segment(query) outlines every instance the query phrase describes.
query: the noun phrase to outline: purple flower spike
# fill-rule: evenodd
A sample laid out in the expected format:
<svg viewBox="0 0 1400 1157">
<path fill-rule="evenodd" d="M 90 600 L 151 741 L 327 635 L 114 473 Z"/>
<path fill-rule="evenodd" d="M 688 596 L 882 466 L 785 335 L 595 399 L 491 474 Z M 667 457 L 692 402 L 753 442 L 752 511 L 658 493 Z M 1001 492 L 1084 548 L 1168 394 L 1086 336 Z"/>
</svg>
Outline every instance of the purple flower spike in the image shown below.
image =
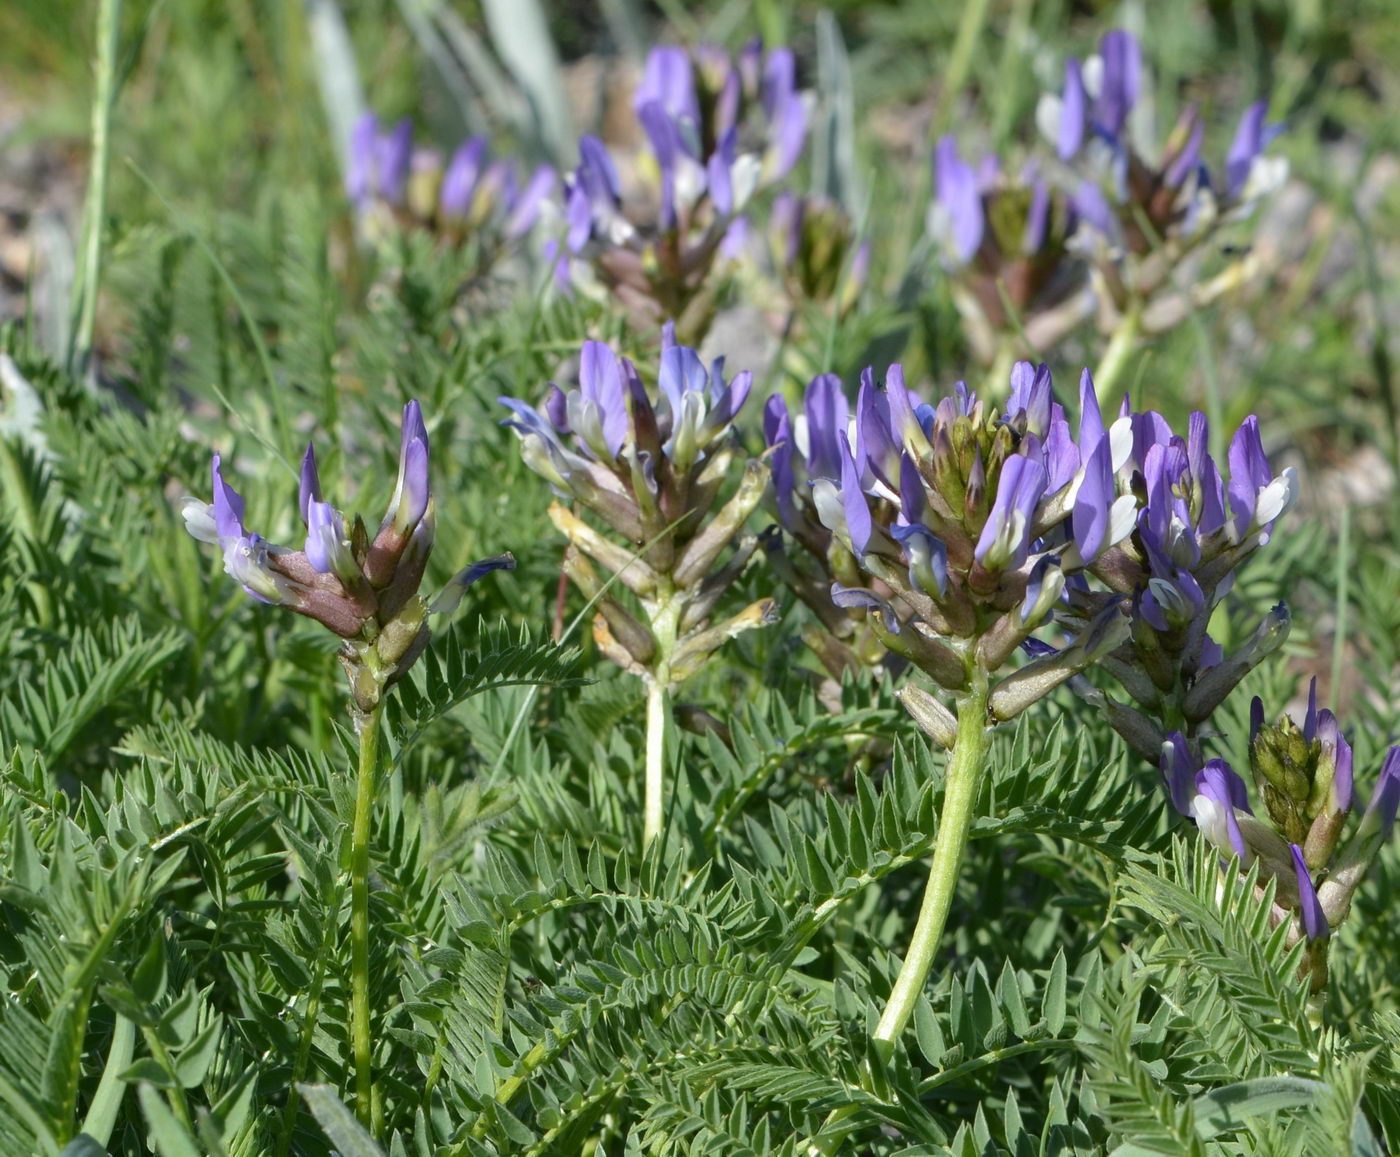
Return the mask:
<svg viewBox="0 0 1400 1157">
<path fill-rule="evenodd" d="M 892 429 L 887 394 L 875 386 L 872 371 L 868 368 L 861 374 L 861 384 L 857 399 L 857 428 L 856 461 L 859 468 L 869 468 L 876 478 L 892 489 L 900 488 L 902 448 Z"/>
<path fill-rule="evenodd" d="M 1234 515 L 1236 538 L 1242 538 L 1253 523 L 1260 490 L 1272 480 L 1273 476 L 1262 447 L 1257 417 L 1251 414 L 1235 433 L 1228 450 L 1230 477 L 1228 488 L 1231 509 Z"/>
<path fill-rule="evenodd" d="M 1105 429 L 1097 396 L 1096 388 L 1089 369 L 1085 368 L 1081 373 L 1080 386 L 1080 402 L 1081 406 L 1079 430 L 1079 445 L 1081 455 L 1087 458 L 1105 435 Z"/>
<path fill-rule="evenodd" d="M 376 149 L 379 133 L 378 119 L 373 112 L 366 112 L 356 121 L 351 134 L 346 176 L 346 191 L 351 200 L 358 205 L 369 199 L 374 193 L 376 161 Z"/>
<path fill-rule="evenodd" d="M 1057 153 L 1062 160 L 1069 160 L 1078 152 L 1083 140 L 1086 111 L 1086 99 L 1081 66 L 1078 60 L 1071 58 L 1066 63 L 1064 90 L 1062 96 L 1057 138 Z"/>
<path fill-rule="evenodd" d="M 484 138 L 473 138 L 460 146 L 453 154 L 443 178 L 439 198 L 439 210 L 445 217 L 464 217 L 469 214 L 481 174 L 487 146 Z"/>
<path fill-rule="evenodd" d="M 398 482 L 390 506 L 389 516 L 396 532 L 403 536 L 409 534 L 423 518 L 430 500 L 428 455 L 429 447 L 428 437 L 419 402 L 412 400 L 404 407 Z"/>
<path fill-rule="evenodd" d="M 487 574 L 499 570 L 515 570 L 516 562 L 514 555 L 507 553 L 482 560 L 472 564 L 452 578 L 435 599 L 429 609 L 431 614 L 450 614 L 456 610 L 460 603 L 465 590 Z"/>
<path fill-rule="evenodd" d="M 1107 438 L 1100 438 L 1084 465 L 1084 476 L 1074 502 L 1071 524 L 1075 546 L 1085 565 L 1095 560 L 1106 544 L 1109 535 L 1110 511 L 1115 497 L 1111 463 L 1111 446 Z"/>
<path fill-rule="evenodd" d="M 246 533 L 243 524 L 245 501 L 222 477 L 220 455 L 214 454 L 212 459 L 213 507 L 216 531 L 219 541 L 243 538 Z"/>
<path fill-rule="evenodd" d="M 303 523 L 309 522 L 308 511 L 309 504 L 321 501 L 321 492 L 316 460 L 313 445 L 309 442 L 301 464 L 299 487 L 299 507 Z"/>
<path fill-rule="evenodd" d="M 1317 692 L 1317 685 L 1316 675 L 1310 679 L 1308 702 L 1303 728 L 1304 739 L 1310 744 L 1317 735 L 1318 723 Z"/>
<path fill-rule="evenodd" d="M 1022 361 L 1014 364 L 1010 376 L 1010 394 L 1006 409 L 1007 416 L 1015 418 L 1022 410 L 1026 415 L 1026 429 L 1043 438 L 1049 430 L 1052 411 L 1052 377 L 1048 366 L 1044 362 L 1035 367 L 1029 362 Z"/>
<path fill-rule="evenodd" d="M 504 227 L 507 236 L 513 238 L 520 237 L 532 229 L 538 220 L 543 207 L 552 197 L 557 180 L 555 172 L 547 166 L 539 166 L 512 207 Z"/>
<path fill-rule="evenodd" d="M 1226 194 L 1232 200 L 1237 198 L 1247 183 L 1254 160 L 1262 152 L 1267 136 L 1263 121 L 1267 111 L 1267 102 L 1261 100 L 1249 106 L 1242 117 L 1226 159 Z"/>
<path fill-rule="evenodd" d="M 791 170 L 800 156 L 805 143 L 807 128 L 807 108 L 796 88 L 795 59 L 789 49 L 776 49 L 769 54 L 765 67 L 763 89 L 763 105 L 769 124 L 772 141 L 773 168 L 770 179 L 779 180 Z"/>
<path fill-rule="evenodd" d="M 337 563 L 342 562 L 346 553 L 343 520 L 329 502 L 311 501 L 308 506 L 305 551 L 307 559 L 315 570 L 322 574 L 338 573 Z"/>
<path fill-rule="evenodd" d="M 1029 256 L 1034 255 L 1039 252 L 1045 240 L 1048 228 L 1051 203 L 1049 187 L 1043 179 L 1035 178 L 1031 184 L 1032 197 L 1028 211 L 1022 239 L 1022 252 Z"/>
<path fill-rule="evenodd" d="M 1233 852 L 1243 863 L 1247 861 L 1248 851 L 1236 814 L 1236 808 L 1244 792 L 1244 784 L 1224 760 L 1212 759 L 1197 773 L 1195 781 L 1196 794 L 1191 803 L 1191 813 L 1201 831 L 1222 853 Z"/>
<path fill-rule="evenodd" d="M 595 405 L 607 454 L 614 459 L 620 453 L 627 433 L 628 421 L 620 366 L 613 351 L 604 343 L 589 341 L 584 344 L 581 356 L 580 376 L 580 390 L 583 399 Z"/>
<path fill-rule="evenodd" d="M 1179 188 L 1193 172 L 1199 168 L 1199 159 L 1204 133 L 1204 121 L 1197 115 L 1192 114 L 1192 125 L 1189 136 L 1179 152 L 1174 156 L 1163 174 L 1163 180 L 1167 187 Z"/>
<path fill-rule="evenodd" d="M 667 399 L 673 414 L 679 419 L 684 409 L 686 393 L 693 393 L 704 396 L 709 382 L 709 375 L 698 354 L 690 348 L 671 344 L 662 354 L 658 383 Z"/>
<path fill-rule="evenodd" d="M 1322 709 L 1318 715 L 1317 733 L 1322 747 L 1322 761 L 1331 761 L 1333 768 L 1331 788 L 1332 806 L 1335 811 L 1346 812 L 1350 810 L 1354 797 L 1353 754 L 1351 746 L 1341 732 L 1335 715 L 1329 709 Z"/>
<path fill-rule="evenodd" d="M 1095 107 L 1094 114 L 1100 128 L 1114 137 L 1119 136 L 1138 97 L 1140 84 L 1141 64 L 1140 48 L 1135 38 L 1125 30 L 1115 29 L 1105 34 L 1100 43 L 1100 53 L 1103 64 L 1100 92 Z"/>
<path fill-rule="evenodd" d="M 804 396 L 804 413 L 806 417 L 808 449 L 807 454 L 809 475 L 813 478 L 838 478 L 842 472 L 840 437 L 846 432 L 848 417 L 848 407 L 839 377 L 833 374 L 823 374 L 813 378 Z"/>
<path fill-rule="evenodd" d="M 1252 746 L 1265 723 L 1265 711 L 1262 699 L 1258 696 L 1254 696 L 1251 702 L 1250 715 L 1250 742 Z"/>
<path fill-rule="evenodd" d="M 968 264 L 981 245 L 985 224 L 980 191 L 974 169 L 960 158 L 954 138 L 950 135 L 941 139 L 935 150 L 935 179 L 937 200 L 947 217 L 952 251 L 959 264 Z"/>
<path fill-rule="evenodd" d="M 1367 807 L 1363 823 L 1370 822 L 1378 823 L 1383 839 L 1387 839 L 1393 827 L 1400 802 L 1400 744 L 1389 749 L 1378 780 Z"/>
<path fill-rule="evenodd" d="M 838 434 L 840 449 L 840 492 L 853 551 L 858 558 L 864 554 L 873 532 L 872 517 L 860 484 L 860 476 L 850 447 L 847 431 L 841 430 Z"/>
<path fill-rule="evenodd" d="M 776 394 L 770 397 L 764 408 L 763 426 L 766 445 L 772 449 L 770 457 L 771 477 L 780 520 L 789 529 L 796 524 L 796 512 L 793 505 L 794 471 L 790 416 L 785 402 L 781 395 Z"/>
<path fill-rule="evenodd" d="M 694 125 L 700 120 L 693 67 L 686 49 L 676 46 L 660 46 L 649 52 L 642 80 L 635 93 L 633 107 L 638 113 L 647 103 L 657 102 L 672 118 L 689 120 Z"/>
<path fill-rule="evenodd" d="M 1311 942 L 1326 938 L 1331 933 L 1309 871 L 1304 860 L 1302 849 L 1297 844 L 1289 844 L 1296 875 L 1300 901 L 1299 914 L 1306 938 Z"/>
<path fill-rule="evenodd" d="M 591 235 L 595 220 L 604 226 L 616 215 L 620 200 L 620 183 L 616 168 L 604 144 L 595 136 L 585 135 L 579 139 L 580 161 L 569 196 L 566 212 L 569 227 L 567 241 L 570 250 L 576 253 L 581 251 Z"/>
<path fill-rule="evenodd" d="M 941 597 L 947 593 L 948 581 L 947 550 L 945 544 L 922 524 L 896 524 L 892 529 L 892 535 L 904 548 L 907 557 L 910 583 L 914 588 L 932 596 Z M 1035 601 L 1028 588 L 1027 603 Z"/>
<path fill-rule="evenodd" d="M 378 139 L 375 150 L 375 176 L 378 194 L 391 205 L 397 206 L 402 203 L 411 163 L 412 151 L 412 121 L 405 117 L 398 122 L 392 130 Z"/>
<path fill-rule="evenodd" d="M 709 197 L 717 212 L 725 217 L 731 216 L 735 208 L 732 174 L 737 158 L 737 130 L 732 128 L 723 134 L 706 166 L 706 178 Z"/>
<path fill-rule="evenodd" d="M 1191 804 L 1195 793 L 1196 770 L 1193 765 L 1187 741 L 1181 731 L 1170 732 L 1162 746 L 1160 770 L 1172 804 L 1178 813 L 1185 816 L 1192 816 Z"/>
<path fill-rule="evenodd" d="M 1106 237 L 1112 238 L 1116 230 L 1116 219 L 1113 210 L 1104 194 L 1097 184 L 1090 181 L 1084 181 L 1077 188 L 1071 198 L 1071 205 L 1078 219 Z"/>
<path fill-rule="evenodd" d="M 974 552 L 977 561 L 990 570 L 1015 570 L 1024 563 L 1028 552 L 1031 524 L 1036 506 L 1044 492 L 1048 474 L 1042 465 L 1023 455 L 1014 455 L 1007 460 L 1002 469 L 995 500 Z"/>
<path fill-rule="evenodd" d="M 898 618 L 889 602 L 870 591 L 863 588 L 848 588 L 834 582 L 831 587 L 831 596 L 834 604 L 845 609 L 860 608 L 872 609 L 879 612 L 889 633 L 897 635 L 900 631 L 900 624 Z"/>
</svg>

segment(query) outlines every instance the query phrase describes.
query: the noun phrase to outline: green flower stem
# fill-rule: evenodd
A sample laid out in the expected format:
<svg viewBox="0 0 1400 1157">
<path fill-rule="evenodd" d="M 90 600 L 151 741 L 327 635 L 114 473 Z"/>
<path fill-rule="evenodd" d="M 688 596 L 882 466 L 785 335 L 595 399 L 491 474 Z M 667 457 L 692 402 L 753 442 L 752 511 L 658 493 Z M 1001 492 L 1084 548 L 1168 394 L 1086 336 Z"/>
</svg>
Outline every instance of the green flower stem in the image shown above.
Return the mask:
<svg viewBox="0 0 1400 1157">
<path fill-rule="evenodd" d="M 669 696 L 665 685 L 660 677 L 654 677 L 648 683 L 647 692 L 644 839 L 644 846 L 649 847 L 654 839 L 660 836 L 664 820 L 664 775 L 666 718 L 669 708 Z"/>
<path fill-rule="evenodd" d="M 956 890 L 961 863 L 968 840 L 990 740 L 987 718 L 988 687 L 985 672 L 974 671 L 972 689 L 959 699 L 957 740 L 947 767 L 944 800 L 927 888 L 909 949 L 874 1035 L 875 1041 L 887 1046 L 901 1036 L 930 972 Z"/>
<path fill-rule="evenodd" d="M 1094 382 L 1098 399 L 1103 402 L 1110 397 L 1134 350 L 1141 330 L 1142 306 L 1135 301 L 1121 317 L 1101 360 L 1094 372 Z"/>
<path fill-rule="evenodd" d="M 956 889 L 962 857 L 967 844 L 990 741 L 990 731 L 987 725 L 988 682 L 985 672 L 972 671 L 972 689 L 959 699 L 957 737 L 945 775 L 945 794 L 928 884 L 911 944 L 873 1037 L 886 1056 L 907 1024 L 930 971 Z M 860 1105 L 848 1104 L 832 1111 L 819 1129 L 798 1148 L 808 1157 L 830 1157 L 838 1151 L 847 1135 L 836 1127 L 859 1112 Z"/>
<path fill-rule="evenodd" d="M 371 1065 L 369 970 L 369 862 L 371 822 L 375 796 L 377 761 L 382 705 L 377 705 L 372 711 L 357 717 L 356 725 L 359 741 L 359 760 L 350 854 L 351 902 L 351 1033 L 355 1083 L 356 1113 L 361 1123 L 377 1136 L 381 1107 L 374 1098 Z"/>
<path fill-rule="evenodd" d="M 97 53 L 95 65 L 96 88 L 92 108 L 90 180 L 83 209 L 80 268 L 74 280 L 72 310 L 66 358 L 68 371 L 75 376 L 87 374 L 92 350 L 101 275 L 103 241 L 111 144 L 111 120 L 119 83 L 118 47 L 122 5 L 121 0 L 100 0 L 97 18 Z"/>
<path fill-rule="evenodd" d="M 664 596 L 651 616 L 650 626 L 657 645 L 657 655 L 647 678 L 647 697 L 643 848 L 648 848 L 661 833 L 665 815 L 665 736 L 669 713 L 669 698 L 671 674 L 670 663 L 677 639 L 682 603 L 672 592 Z"/>
</svg>

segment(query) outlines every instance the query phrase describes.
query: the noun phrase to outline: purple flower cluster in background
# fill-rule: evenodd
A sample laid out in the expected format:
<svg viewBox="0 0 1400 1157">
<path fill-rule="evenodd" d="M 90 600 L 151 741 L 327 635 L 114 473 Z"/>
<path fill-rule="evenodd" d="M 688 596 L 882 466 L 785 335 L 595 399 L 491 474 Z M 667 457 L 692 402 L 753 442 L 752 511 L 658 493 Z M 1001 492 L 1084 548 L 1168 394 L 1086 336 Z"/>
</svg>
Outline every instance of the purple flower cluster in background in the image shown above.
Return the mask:
<svg viewBox="0 0 1400 1157">
<path fill-rule="evenodd" d="M 1188 106 L 1160 149 L 1153 142 L 1135 140 L 1130 122 L 1143 88 L 1144 67 L 1139 42 L 1125 30 L 1112 30 L 1102 37 L 1099 53 L 1084 64 L 1068 60 L 1062 95 L 1043 102 L 1040 118 L 1062 161 L 1084 161 L 1091 172 L 1073 193 L 1081 219 L 1113 242 L 1143 253 L 1157 240 L 1142 227 L 1141 214 L 1157 236 L 1189 235 L 1207 226 L 1220 213 L 1242 210 L 1279 183 L 1287 167 L 1264 157 L 1264 149 L 1280 129 L 1265 124 L 1267 101 L 1256 101 L 1245 110 L 1221 169 L 1213 174 L 1201 158 L 1204 128 L 1199 108 Z M 1159 159 L 1153 164 L 1144 158 L 1155 153 Z"/>
<path fill-rule="evenodd" d="M 478 136 L 463 143 L 446 159 L 437 149 L 414 147 L 411 123 L 405 119 L 385 131 L 373 113 L 367 113 L 357 122 L 352 134 L 345 189 L 363 220 L 378 229 L 390 222 L 413 222 L 457 241 L 470 237 L 500 245 L 518 241 L 536 226 L 559 185 L 557 175 L 547 166 L 536 167 L 526 178 L 514 159 L 491 159 L 486 141 Z"/>
<path fill-rule="evenodd" d="M 807 100 L 796 88 L 795 57 L 784 47 L 767 52 L 755 41 L 733 59 L 714 45 L 687 50 L 669 45 L 651 50 L 633 107 L 648 144 L 651 178 L 635 196 L 627 196 L 616 164 L 602 140 L 586 135 L 579 141 L 580 164 L 564 186 L 568 251 L 588 261 L 605 284 L 637 318 L 655 324 L 670 316 L 685 334 L 703 331 L 703 306 L 698 317 L 691 306 L 702 295 L 717 257 L 737 252 L 746 232 L 743 210 L 756 190 L 783 179 L 800 157 L 807 136 Z"/>
<path fill-rule="evenodd" d="M 1286 177 L 1287 162 L 1264 154 L 1279 127 L 1265 124 L 1267 101 L 1256 101 L 1244 112 L 1223 164 L 1213 172 L 1201 159 L 1205 127 L 1199 108 L 1188 108 L 1163 144 L 1140 140 L 1140 97 L 1148 81 L 1139 43 L 1129 32 L 1114 29 L 1103 37 L 1098 54 L 1083 62 L 1068 60 L 1062 93 L 1043 96 L 1037 119 L 1055 154 L 1028 161 L 1012 174 L 992 155 L 973 165 L 962 159 L 952 136 L 939 141 L 934 154 L 935 197 L 929 213 L 929 231 L 941 250 L 975 354 L 990 363 L 1011 332 L 1037 350 L 1048 349 L 1088 319 L 1109 333 L 1128 315 L 1135 330 L 1158 333 L 1179 323 L 1189 308 L 1167 289 L 1182 278 L 1181 263 L 1225 221 L 1244 216 Z M 1236 286 L 1243 273 L 1198 288 L 1208 301 Z"/>
</svg>

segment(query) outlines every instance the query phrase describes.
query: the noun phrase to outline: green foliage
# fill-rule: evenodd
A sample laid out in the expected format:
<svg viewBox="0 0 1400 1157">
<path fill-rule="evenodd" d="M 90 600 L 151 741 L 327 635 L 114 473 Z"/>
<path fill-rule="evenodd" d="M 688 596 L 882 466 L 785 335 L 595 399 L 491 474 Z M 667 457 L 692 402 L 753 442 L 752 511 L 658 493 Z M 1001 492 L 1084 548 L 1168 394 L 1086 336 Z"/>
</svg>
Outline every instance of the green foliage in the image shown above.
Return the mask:
<svg viewBox="0 0 1400 1157">
<path fill-rule="evenodd" d="M 1315 996 L 1256 871 L 1238 874 L 1165 807 L 1158 778 L 1066 691 L 995 736 L 946 935 L 907 1029 L 889 1048 L 873 1036 L 918 915 L 945 794 L 946 761 L 906 719 L 891 674 L 830 682 L 800 645 L 803 608 L 735 642 L 682 690 L 668 747 L 669 810 L 659 847 L 640 848 L 643 691 L 604 662 L 587 630 L 552 641 L 582 608 L 558 588 L 564 545 L 545 515 L 546 491 L 500 426 L 499 393 L 536 399 L 590 337 L 654 365 L 656 334 L 632 331 L 608 302 L 550 293 L 546 269 L 502 268 L 422 234 L 359 246 L 325 133 L 300 4 L 127 4 L 117 137 L 112 181 L 97 377 L 73 380 L 41 348 L 37 320 L 0 329 L 39 410 L 21 429 L 0 401 L 0 1153 L 112 1156 L 747 1155 L 1378 1154 L 1400 1150 L 1400 923 L 1393 918 L 1400 857 L 1385 849 L 1331 944 L 1329 985 Z M 1307 237 L 1251 298 L 1216 305 L 1140 353 L 1123 382 L 1174 418 L 1204 407 L 1218 434 L 1256 409 L 1269 439 L 1321 483 L 1238 582 L 1210 629 L 1228 648 L 1279 598 L 1294 608 L 1294 638 L 1221 706 L 1206 745 L 1243 768 L 1251 694 L 1278 713 L 1315 672 L 1354 744 L 1361 801 L 1400 725 L 1400 515 L 1392 489 L 1339 524 L 1332 509 L 1396 463 L 1395 402 L 1386 351 L 1395 196 L 1366 184 L 1396 146 L 1385 43 L 1400 44 L 1385 4 L 1174 3 L 1151 18 L 1162 100 L 1224 105 L 1271 82 L 1292 127 L 1280 142 L 1309 191 Z M 383 1126 L 370 1134 L 352 1112 L 350 923 L 355 741 L 332 639 L 316 625 L 250 601 L 182 527 L 181 497 L 208 497 L 211 448 L 247 483 L 249 523 L 274 542 L 299 543 L 294 463 L 312 440 L 328 490 L 375 527 L 394 480 L 398 410 L 409 396 L 421 400 L 432 436 L 437 535 L 428 591 L 473 559 L 511 549 L 520 569 L 488 578 L 392 693 L 370 844 L 372 1063 Z M 797 3 L 661 8 L 686 32 L 729 40 L 785 30 L 823 84 L 819 186 L 848 199 L 873 247 L 870 298 L 845 317 L 801 302 L 771 360 L 753 343 L 756 395 L 902 358 L 910 379 L 972 377 L 948 284 L 923 243 L 928 135 L 945 131 L 967 105 L 929 85 L 946 74 L 962 10 L 951 6 Z M 990 4 L 966 74 L 987 140 L 1016 157 L 1049 63 L 1090 46 L 1109 18 L 1082 5 Z M 420 58 L 421 7 L 456 54 L 476 43 L 449 5 L 342 4 L 372 105 L 416 113 L 446 141 L 462 61 Z M 87 115 L 84 22 L 26 2 L 0 6 L 0 67 L 50 70 L 64 80 L 26 138 L 81 135 Z M 569 52 L 635 25 L 620 2 L 550 14 Z M 539 130 L 528 102 L 489 92 L 483 102 L 526 137 Z M 1102 357 L 1086 330 L 1056 352 L 1056 375 Z M 757 563 L 736 582 L 735 605 L 775 592 Z M 742 333 L 749 286 L 722 303 Z"/>
</svg>

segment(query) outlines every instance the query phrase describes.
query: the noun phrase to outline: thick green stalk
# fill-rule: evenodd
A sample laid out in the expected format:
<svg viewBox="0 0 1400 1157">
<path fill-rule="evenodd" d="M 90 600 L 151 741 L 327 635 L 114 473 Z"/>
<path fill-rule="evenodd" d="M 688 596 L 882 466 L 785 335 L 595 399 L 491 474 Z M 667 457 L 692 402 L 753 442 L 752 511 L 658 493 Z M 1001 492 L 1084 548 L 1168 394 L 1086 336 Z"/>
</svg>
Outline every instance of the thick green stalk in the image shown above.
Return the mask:
<svg viewBox="0 0 1400 1157">
<path fill-rule="evenodd" d="M 973 687 L 959 702 L 957 741 L 947 767 L 945 794 L 927 888 L 909 949 L 873 1037 L 884 1045 L 896 1040 L 905 1028 L 929 974 L 955 893 L 964 851 L 967 843 L 990 740 L 987 722 L 988 685 L 985 673 L 975 671 Z"/>
<path fill-rule="evenodd" d="M 971 690 L 959 699 L 957 736 L 945 775 L 945 794 L 927 888 L 908 952 L 873 1037 L 887 1054 L 906 1026 L 926 982 L 956 890 L 962 857 L 968 840 L 990 740 L 987 722 L 988 684 L 985 672 L 973 671 Z M 830 1157 L 839 1150 L 845 1137 L 837 1127 L 860 1111 L 853 1103 L 832 1111 L 821 1127 L 799 1150 L 809 1157 Z"/>
<path fill-rule="evenodd" d="M 67 369 L 74 375 L 86 372 L 92 348 L 100 278 L 110 152 L 111 116 L 117 89 L 117 52 L 122 0 L 100 0 L 97 19 L 96 91 L 93 99 L 90 177 L 83 213 L 81 266 L 74 284 L 73 316 L 70 329 L 67 356 Z"/>
<path fill-rule="evenodd" d="M 1114 331 L 1105 353 L 1093 375 L 1097 395 L 1101 403 L 1109 398 L 1136 347 L 1141 328 L 1141 305 L 1134 303 L 1121 317 Z"/>
<path fill-rule="evenodd" d="M 382 707 L 378 705 L 372 711 L 357 718 L 359 761 L 350 855 L 351 897 L 351 1034 L 355 1081 L 356 1112 L 361 1122 L 373 1135 L 378 1135 L 379 1106 L 372 1092 L 369 975 L 369 861 L 371 822 L 375 796 L 378 744 Z"/>
<path fill-rule="evenodd" d="M 647 688 L 646 743 L 644 825 L 644 847 L 649 847 L 654 839 L 660 836 L 664 820 L 665 725 L 669 706 L 667 689 L 659 671 L 649 682 Z"/>
<path fill-rule="evenodd" d="M 645 760 L 643 849 L 648 848 L 661 833 L 665 814 L 665 737 L 668 718 L 671 671 L 670 665 L 677 638 L 682 604 L 673 592 L 663 592 L 657 611 L 652 614 L 650 624 L 657 651 L 647 682 L 646 749 Z"/>
</svg>

